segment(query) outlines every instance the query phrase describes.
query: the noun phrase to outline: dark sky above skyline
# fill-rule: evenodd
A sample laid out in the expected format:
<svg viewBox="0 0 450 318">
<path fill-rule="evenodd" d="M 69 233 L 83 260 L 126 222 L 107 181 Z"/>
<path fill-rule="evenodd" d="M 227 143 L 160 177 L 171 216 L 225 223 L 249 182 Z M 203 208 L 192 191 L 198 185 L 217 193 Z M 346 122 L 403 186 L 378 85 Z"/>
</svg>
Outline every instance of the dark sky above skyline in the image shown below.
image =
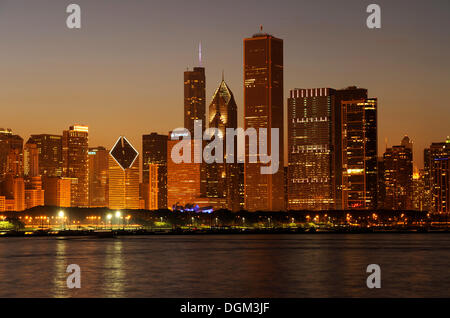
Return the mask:
<svg viewBox="0 0 450 318">
<path fill-rule="evenodd" d="M 415 1 L 400 0 L 392 1 L 327 0 L 305 1 L 230 0 L 226 1 L 208 0 L 177 1 L 111 0 L 0 0 L 0 102 L 1 108 L 0 127 L 11 128 L 25 139 L 32 133 L 60 133 L 74 123 L 90 125 L 90 145 L 111 147 L 119 135 L 125 135 L 140 150 L 142 134 L 155 131 L 165 133 L 183 125 L 183 70 L 197 65 L 197 46 L 202 41 L 204 64 L 206 68 L 208 104 L 221 79 L 222 69 L 238 104 L 240 125 L 243 121 L 243 78 L 242 61 L 243 39 L 258 31 L 259 25 L 264 25 L 264 30 L 284 40 L 285 70 L 285 100 L 290 89 L 324 87 L 342 88 L 351 85 L 368 88 L 370 97 L 379 98 L 379 156 L 384 152 L 386 138 L 389 146 L 399 143 L 406 133 L 415 143 L 415 162 L 422 167 L 422 150 L 432 142 L 443 141 L 450 132 L 450 107 L 447 95 L 450 84 L 450 4 L 449 0 Z M 82 30 L 69 30 L 66 26 L 66 6 L 75 2 L 82 7 Z M 370 31 L 366 26 L 366 6 L 375 2 L 382 7 L 382 29 Z"/>
</svg>

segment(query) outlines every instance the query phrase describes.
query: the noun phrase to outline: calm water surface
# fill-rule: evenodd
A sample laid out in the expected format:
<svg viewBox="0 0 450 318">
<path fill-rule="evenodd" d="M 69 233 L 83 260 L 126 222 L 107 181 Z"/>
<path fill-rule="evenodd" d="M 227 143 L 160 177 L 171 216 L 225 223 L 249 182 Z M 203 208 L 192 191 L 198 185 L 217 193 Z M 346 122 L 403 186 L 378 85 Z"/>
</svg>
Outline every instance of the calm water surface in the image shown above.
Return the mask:
<svg viewBox="0 0 450 318">
<path fill-rule="evenodd" d="M 124 237 L 113 239 L 80 238 L 0 238 L 0 297 L 450 297 L 450 234 L 373 234 L 355 235 L 333 234 L 313 235 L 231 235 L 209 236 L 160 236 Z M 373 263 L 381 265 L 382 274 L 382 289 L 369 291 L 366 286 L 366 266 Z M 69 264 L 78 264 L 81 268 L 81 289 L 69 290 L 66 285 L 66 269 Z"/>
</svg>

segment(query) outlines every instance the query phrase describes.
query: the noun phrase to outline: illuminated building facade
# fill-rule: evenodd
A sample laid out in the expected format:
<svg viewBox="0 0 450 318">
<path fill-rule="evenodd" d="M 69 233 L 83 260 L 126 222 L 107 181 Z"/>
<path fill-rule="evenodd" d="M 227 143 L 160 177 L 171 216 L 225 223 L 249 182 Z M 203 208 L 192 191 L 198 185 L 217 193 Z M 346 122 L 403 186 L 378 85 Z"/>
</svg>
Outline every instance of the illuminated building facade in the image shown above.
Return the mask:
<svg viewBox="0 0 450 318">
<path fill-rule="evenodd" d="M 237 162 L 233 163 L 226 163 L 226 129 L 229 128 L 237 129 L 237 106 L 232 92 L 223 79 L 216 91 L 209 106 L 209 128 L 216 128 L 220 131 L 220 135 L 215 137 L 222 139 L 223 145 L 223 152 L 224 156 L 223 163 L 212 163 L 206 165 L 206 196 L 209 198 L 219 198 L 223 199 L 227 202 L 226 206 L 229 210 L 236 211 L 240 211 L 239 198 L 239 167 Z M 237 154 L 237 147 L 235 146 L 234 154 Z"/>
<path fill-rule="evenodd" d="M 201 180 L 202 164 L 194 162 L 194 154 L 196 150 L 194 147 L 193 142 L 190 144 L 191 150 L 191 163 L 176 163 L 171 159 L 172 148 L 181 141 L 177 140 L 170 140 L 169 137 L 167 151 L 168 154 L 167 159 L 167 187 L 168 191 L 167 200 L 168 208 L 173 209 L 177 206 L 185 206 L 189 204 L 194 204 L 203 193 Z"/>
<path fill-rule="evenodd" d="M 71 190 L 71 203 L 73 207 L 89 207 L 89 186 L 88 141 L 88 127 L 86 126 L 76 125 L 63 132 L 62 145 L 63 169 L 63 177 L 74 179 Z"/>
<path fill-rule="evenodd" d="M 32 176 L 25 180 L 25 208 L 28 209 L 38 206 L 43 206 L 45 202 L 44 194 L 45 192 L 42 187 L 42 180 L 41 176 Z"/>
<path fill-rule="evenodd" d="M 167 145 L 168 137 L 169 136 L 155 133 L 142 136 L 142 148 L 143 168 L 142 175 L 144 184 L 148 184 L 150 179 L 150 166 L 157 166 L 157 170 L 158 181 L 157 179 L 158 189 L 157 193 L 158 197 L 156 209 L 167 209 Z"/>
<path fill-rule="evenodd" d="M 97 147 L 95 148 L 89 148 L 88 156 L 89 168 L 89 207 L 108 207 L 108 164 L 109 152 L 103 147 Z"/>
<path fill-rule="evenodd" d="M 21 176 L 23 173 L 23 154 L 23 139 L 19 136 L 13 134 L 11 129 L 6 129 L 0 128 L 0 181 L 4 179 L 7 174 L 12 174 L 16 176 Z"/>
<path fill-rule="evenodd" d="M 377 99 L 373 99 L 341 101 L 342 111 L 342 165 L 343 169 L 342 196 L 343 209 L 376 209 L 377 202 L 377 114 Z"/>
<path fill-rule="evenodd" d="M 159 169 L 159 164 L 148 164 L 148 182 L 144 188 L 145 190 L 144 196 L 145 204 L 145 209 L 150 210 L 158 210 L 159 208 L 159 179 L 158 173 Z"/>
<path fill-rule="evenodd" d="M 63 160 L 62 151 L 62 140 L 64 138 L 60 135 L 40 134 L 38 135 L 31 135 L 27 143 L 28 144 L 35 144 L 38 149 L 39 170 L 39 174 L 43 176 L 54 177 L 61 177 L 62 175 Z"/>
<path fill-rule="evenodd" d="M 424 169 L 420 169 L 419 172 L 413 174 L 413 210 L 422 211 L 429 211 L 429 200 L 427 197 L 428 195 L 425 189 L 425 176 Z"/>
<path fill-rule="evenodd" d="M 27 142 L 25 145 L 23 154 L 24 162 L 24 176 L 27 177 L 35 177 L 40 175 L 39 170 L 39 149 L 38 149 L 36 144 L 31 143 Z"/>
<path fill-rule="evenodd" d="M 268 132 L 267 139 L 268 149 L 272 149 L 271 140 L 271 128 L 279 129 L 279 168 L 276 174 L 261 174 L 261 162 L 249 163 L 249 148 L 248 141 L 246 141 L 245 186 L 245 208 L 250 211 L 266 210 L 277 211 L 285 209 L 284 202 L 284 140 L 283 107 L 284 103 L 283 96 L 283 41 L 269 34 L 259 33 L 250 38 L 244 39 L 244 123 L 245 129 L 252 128 L 266 128 Z"/>
<path fill-rule="evenodd" d="M 385 185 L 384 189 L 385 193 L 384 204 L 384 209 L 403 210 L 409 210 L 413 208 L 413 200 L 412 196 L 413 190 L 413 157 L 412 148 L 401 146 L 396 146 L 387 149 L 383 156 L 384 166 L 384 179 Z"/>
<path fill-rule="evenodd" d="M 194 127 L 194 120 L 202 120 L 202 133 L 205 129 L 206 111 L 206 85 L 205 68 L 201 67 L 194 67 L 193 71 L 184 71 L 184 128 L 188 129 L 193 137 Z"/>
<path fill-rule="evenodd" d="M 5 196 L 6 207 L 6 211 L 15 211 L 17 212 L 25 210 L 25 185 L 23 177 L 16 177 L 11 174 L 7 174 L 4 180 L 1 185 L 1 192 L 3 196 Z"/>
<path fill-rule="evenodd" d="M 431 211 L 439 213 L 446 213 L 450 212 L 450 207 L 449 203 L 450 197 L 450 167 L 449 163 L 450 157 L 450 138 L 447 138 L 446 142 L 436 143 L 432 143 L 429 149 L 425 150 L 425 170 L 427 170 L 427 175 L 426 186 L 429 190 L 430 194 L 430 205 Z"/>
<path fill-rule="evenodd" d="M 71 207 L 71 192 L 72 180 L 71 178 L 53 177 L 43 177 L 42 182 L 43 187 L 44 191 L 44 202 L 46 206 L 67 207 Z"/>
<path fill-rule="evenodd" d="M 335 106 L 336 90 L 328 88 L 318 88 L 314 89 L 299 89 L 291 90 L 288 100 L 288 160 L 289 164 L 288 171 L 288 210 L 324 210 L 333 209 L 335 195 L 333 153 L 333 137 L 332 112 Z"/>
<path fill-rule="evenodd" d="M 111 149 L 108 161 L 109 189 L 109 193 L 108 197 L 109 201 L 108 207 L 111 209 L 140 209 L 140 204 L 139 191 L 140 187 L 139 182 L 139 154 L 129 141 L 124 137 L 120 137 L 112 149 Z"/>
</svg>

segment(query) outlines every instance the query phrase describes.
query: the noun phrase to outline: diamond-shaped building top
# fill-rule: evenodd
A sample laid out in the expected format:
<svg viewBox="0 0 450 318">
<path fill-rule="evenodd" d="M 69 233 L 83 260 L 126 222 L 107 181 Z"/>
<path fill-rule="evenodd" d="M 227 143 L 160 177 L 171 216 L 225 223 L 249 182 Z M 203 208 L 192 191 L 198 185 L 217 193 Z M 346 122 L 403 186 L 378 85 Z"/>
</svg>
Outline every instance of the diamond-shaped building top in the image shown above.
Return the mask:
<svg viewBox="0 0 450 318">
<path fill-rule="evenodd" d="M 129 169 L 133 164 L 139 154 L 137 151 L 125 137 L 121 136 L 117 141 L 113 148 L 111 149 L 110 154 L 115 161 L 120 165 L 123 170 Z"/>
</svg>

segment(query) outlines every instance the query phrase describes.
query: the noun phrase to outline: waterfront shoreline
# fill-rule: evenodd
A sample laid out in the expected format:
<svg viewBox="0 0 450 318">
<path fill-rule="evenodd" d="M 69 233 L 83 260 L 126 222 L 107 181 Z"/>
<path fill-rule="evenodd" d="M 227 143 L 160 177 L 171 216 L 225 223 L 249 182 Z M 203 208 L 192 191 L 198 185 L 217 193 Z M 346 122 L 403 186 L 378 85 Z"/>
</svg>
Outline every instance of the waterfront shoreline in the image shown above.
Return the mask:
<svg viewBox="0 0 450 318">
<path fill-rule="evenodd" d="M 38 237 L 86 237 L 109 238 L 114 238 L 124 236 L 150 236 L 154 235 L 163 236 L 179 236 L 192 235 L 196 236 L 211 235 L 268 235 L 266 234 L 275 235 L 309 235 L 344 234 L 450 234 L 450 229 L 418 229 L 391 229 L 363 230 L 359 229 L 323 230 L 289 230 L 281 229 L 259 230 L 241 230 L 237 229 L 235 230 L 171 230 L 167 231 L 155 230 L 136 230 L 132 231 L 122 230 L 104 230 L 98 231 L 76 230 L 50 231 L 30 231 L 6 232 L 0 233 L 0 238 L 23 237 L 23 238 Z"/>
</svg>

